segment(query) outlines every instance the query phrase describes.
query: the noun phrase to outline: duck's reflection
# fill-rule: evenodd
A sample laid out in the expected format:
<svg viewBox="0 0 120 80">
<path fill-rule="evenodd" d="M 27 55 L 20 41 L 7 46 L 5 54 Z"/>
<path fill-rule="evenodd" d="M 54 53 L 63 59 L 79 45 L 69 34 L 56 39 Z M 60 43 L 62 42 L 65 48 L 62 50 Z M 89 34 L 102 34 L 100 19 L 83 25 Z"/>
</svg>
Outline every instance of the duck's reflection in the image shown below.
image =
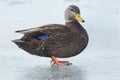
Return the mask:
<svg viewBox="0 0 120 80">
<path fill-rule="evenodd" d="M 24 75 L 24 79 L 27 80 L 85 80 L 85 76 L 84 78 L 85 74 L 84 71 L 82 71 L 79 67 L 75 66 L 72 65 L 63 67 L 64 66 L 59 66 L 52 64 L 51 63 L 51 67 L 47 68 L 42 68 L 39 66 L 35 67 L 31 69 L 27 70 L 26 74 Z"/>
<path fill-rule="evenodd" d="M 66 67 L 61 66 L 57 66 L 53 64 L 51 66 L 51 79 L 56 80 L 86 80 L 82 78 L 85 76 L 83 76 L 84 72 L 85 71 L 82 71 L 79 67 L 71 65 L 72 66 L 64 66 Z"/>
</svg>

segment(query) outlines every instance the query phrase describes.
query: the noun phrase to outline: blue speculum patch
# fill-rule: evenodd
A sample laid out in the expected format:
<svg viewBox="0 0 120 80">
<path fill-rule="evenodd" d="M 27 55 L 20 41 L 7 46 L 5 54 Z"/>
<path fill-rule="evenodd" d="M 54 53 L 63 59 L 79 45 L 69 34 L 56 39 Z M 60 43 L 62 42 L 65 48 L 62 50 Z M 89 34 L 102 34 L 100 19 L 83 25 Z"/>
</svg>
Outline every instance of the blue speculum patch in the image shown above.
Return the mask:
<svg viewBox="0 0 120 80">
<path fill-rule="evenodd" d="M 48 35 L 42 35 L 37 37 L 39 38 L 37 39 L 44 40 L 48 38 Z"/>
</svg>

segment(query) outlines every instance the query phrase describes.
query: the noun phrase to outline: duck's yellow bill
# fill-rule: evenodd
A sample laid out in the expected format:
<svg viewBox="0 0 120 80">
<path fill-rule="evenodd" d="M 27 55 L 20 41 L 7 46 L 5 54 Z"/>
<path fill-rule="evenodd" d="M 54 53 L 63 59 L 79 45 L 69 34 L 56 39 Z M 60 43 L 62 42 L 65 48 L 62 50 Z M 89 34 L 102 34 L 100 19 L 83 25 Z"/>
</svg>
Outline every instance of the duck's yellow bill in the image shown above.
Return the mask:
<svg viewBox="0 0 120 80">
<path fill-rule="evenodd" d="M 80 22 L 85 22 L 81 16 L 79 15 L 81 14 L 76 14 L 75 16 L 76 20 L 78 20 Z"/>
</svg>

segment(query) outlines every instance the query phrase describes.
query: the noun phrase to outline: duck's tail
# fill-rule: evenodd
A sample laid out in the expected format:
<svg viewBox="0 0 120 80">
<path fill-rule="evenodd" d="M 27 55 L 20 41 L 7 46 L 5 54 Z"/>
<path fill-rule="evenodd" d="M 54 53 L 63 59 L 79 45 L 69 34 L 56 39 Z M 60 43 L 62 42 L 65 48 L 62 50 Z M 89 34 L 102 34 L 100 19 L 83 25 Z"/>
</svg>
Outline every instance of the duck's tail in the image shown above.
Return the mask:
<svg viewBox="0 0 120 80">
<path fill-rule="evenodd" d="M 44 50 L 38 48 L 38 45 L 34 43 L 28 42 L 25 41 L 20 39 L 15 39 L 17 40 L 12 40 L 12 42 L 13 42 L 20 48 L 26 51 L 31 54 L 41 56 L 46 56 L 44 52 Z"/>
<path fill-rule="evenodd" d="M 25 46 L 27 47 L 28 44 L 24 41 L 20 39 L 15 39 L 17 40 L 12 40 L 12 42 L 14 42 L 17 46 L 18 44 L 18 47 L 22 48 L 22 49 L 26 47 Z M 23 46 L 24 46 L 25 47 L 23 47 Z"/>
</svg>

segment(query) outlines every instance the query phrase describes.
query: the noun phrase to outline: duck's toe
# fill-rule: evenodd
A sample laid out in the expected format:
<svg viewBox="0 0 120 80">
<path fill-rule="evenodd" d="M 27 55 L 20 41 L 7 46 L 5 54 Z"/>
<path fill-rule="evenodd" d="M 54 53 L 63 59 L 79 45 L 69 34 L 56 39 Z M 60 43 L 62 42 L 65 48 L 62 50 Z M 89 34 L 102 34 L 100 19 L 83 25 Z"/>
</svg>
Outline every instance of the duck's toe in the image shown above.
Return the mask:
<svg viewBox="0 0 120 80">
<path fill-rule="evenodd" d="M 57 60 L 55 56 L 51 56 L 52 61 L 50 61 L 57 65 L 62 66 L 67 66 L 73 64 L 68 61 L 61 61 Z"/>
</svg>

